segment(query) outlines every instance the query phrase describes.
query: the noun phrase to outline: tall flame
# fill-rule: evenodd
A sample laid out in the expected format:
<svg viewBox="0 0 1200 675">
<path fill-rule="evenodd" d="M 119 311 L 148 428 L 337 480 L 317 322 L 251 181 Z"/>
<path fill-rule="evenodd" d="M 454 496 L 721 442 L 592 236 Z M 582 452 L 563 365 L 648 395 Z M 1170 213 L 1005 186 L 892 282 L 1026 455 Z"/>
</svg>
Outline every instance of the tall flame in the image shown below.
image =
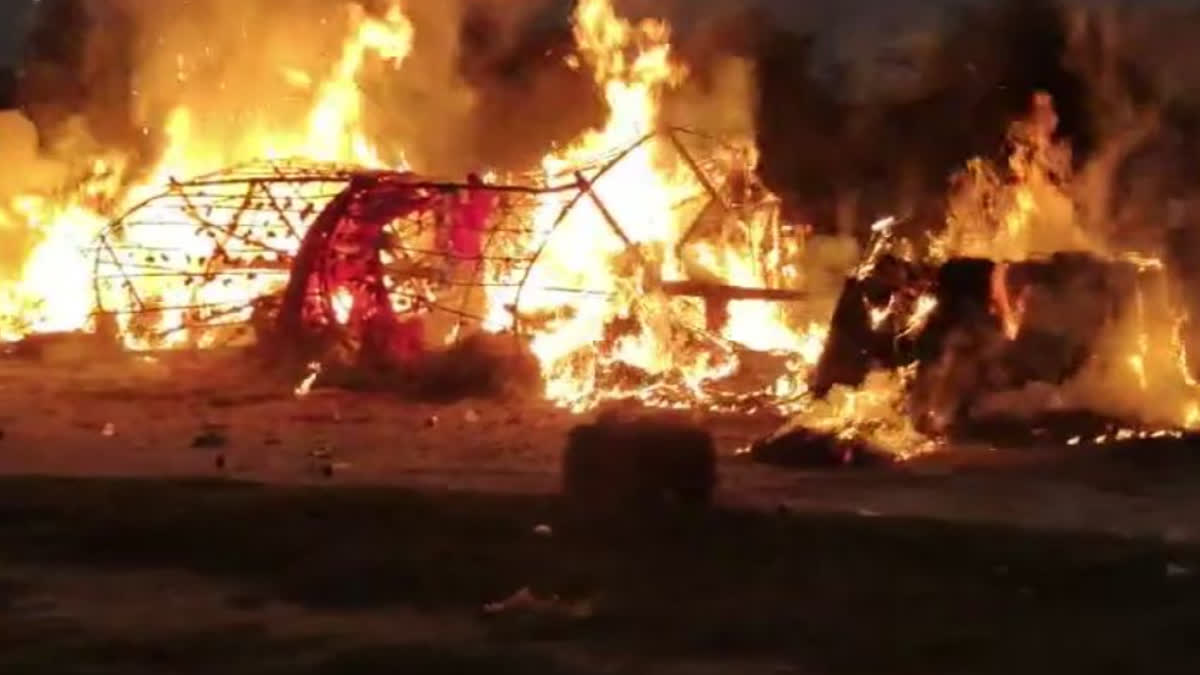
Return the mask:
<svg viewBox="0 0 1200 675">
<path fill-rule="evenodd" d="M 0 216 L 20 219 L 39 233 L 41 239 L 26 259 L 18 281 L 0 290 L 0 339 L 13 340 L 31 332 L 77 330 L 91 325 L 95 279 L 118 274 L 104 265 L 93 268 L 92 247 L 111 217 L 158 193 L 170 182 L 259 158 L 301 157 L 379 167 L 384 164 L 362 130 L 362 97 L 356 81 L 368 54 L 375 54 L 399 68 L 412 49 L 414 29 L 397 0 L 382 18 L 370 16 L 358 5 L 348 5 L 351 31 L 332 70 L 316 87 L 311 112 L 300 128 L 278 119 L 269 133 L 249 133 L 244 139 L 206 138 L 196 132 L 192 110 L 178 106 L 167 115 L 163 134 L 166 145 L 154 167 L 135 185 L 123 186 L 119 168 L 100 162 L 76 195 L 66 201 L 33 195 L 16 198 Z M 187 337 L 176 329 L 184 324 L 183 305 L 198 302 L 240 306 L 280 285 L 277 279 L 206 288 L 199 298 L 177 284 L 162 284 L 143 299 L 163 307 L 157 316 L 158 332 L 174 336 L 167 343 Z M 151 228 L 134 226 L 124 230 L 120 246 L 180 251 L 194 260 L 213 255 L 215 242 L 186 227 Z M 311 87 L 313 80 L 307 73 L 284 68 L 280 76 L 296 87 Z M 163 222 L 188 222 L 182 206 L 167 206 L 154 219 Z M 106 209 L 94 208 L 99 192 Z"/>
<path fill-rule="evenodd" d="M 574 13 L 574 32 L 580 55 L 603 92 L 610 113 L 603 127 L 590 130 L 569 146 L 546 156 L 541 163 L 547 182 L 562 181 L 576 167 L 589 165 L 638 144 L 599 178 L 579 177 L 586 195 L 576 204 L 568 194 L 543 198 L 532 219 L 545 247 L 521 298 L 522 312 L 555 316 L 553 323 L 535 333 L 532 348 L 542 364 L 549 397 L 574 408 L 587 407 L 598 397 L 637 392 L 601 391 L 595 377 L 604 366 L 620 363 L 653 376 L 672 373 L 694 392 L 706 381 L 729 375 L 738 363 L 728 350 L 683 348 L 695 336 L 694 327 L 705 325 L 703 304 L 696 298 L 671 298 L 661 291 L 659 282 L 685 276 L 677 247 L 693 217 L 678 205 L 705 189 L 659 130 L 661 97 L 686 78 L 686 70 L 671 60 L 670 27 L 657 19 L 632 22 L 617 16 L 609 0 L 581 0 Z M 756 349 L 802 349 L 812 338 L 787 326 L 776 304 L 759 301 L 737 301 L 727 304 L 728 318 L 719 337 Z M 765 286 L 767 274 L 754 246 L 718 248 L 706 242 L 693 249 L 691 262 L 725 284 Z M 492 310 L 513 305 L 512 292 L 492 292 Z M 622 318 L 636 325 L 613 340 L 607 330 Z M 492 328 L 510 325 L 511 318 L 493 313 Z M 763 228 L 763 222 L 738 222 L 747 231 Z M 583 288 L 592 291 L 582 295 L 554 290 Z"/>
</svg>

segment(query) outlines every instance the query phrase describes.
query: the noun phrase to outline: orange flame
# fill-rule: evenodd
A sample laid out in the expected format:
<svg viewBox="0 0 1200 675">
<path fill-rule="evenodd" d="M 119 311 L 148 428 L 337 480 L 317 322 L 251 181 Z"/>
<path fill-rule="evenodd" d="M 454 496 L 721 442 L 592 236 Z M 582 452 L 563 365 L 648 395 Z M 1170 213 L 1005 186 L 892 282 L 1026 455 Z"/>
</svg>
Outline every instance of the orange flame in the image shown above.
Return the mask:
<svg viewBox="0 0 1200 675">
<path fill-rule="evenodd" d="M 687 279 L 697 269 L 721 284 L 747 288 L 802 282 L 799 254 L 779 242 L 779 223 L 760 214 L 731 207 L 721 224 L 731 236 L 695 242 L 682 251 L 679 241 L 698 215 L 679 206 L 707 189 L 662 135 L 661 96 L 684 81 L 688 72 L 672 59 L 670 25 L 660 20 L 631 21 L 617 15 L 610 0 L 579 0 L 573 17 L 577 67 L 589 69 L 609 108 L 606 122 L 543 158 L 539 168 L 546 184 L 574 179 L 573 172 L 646 139 L 602 176 L 582 175 L 583 198 L 557 223 L 571 195 L 556 193 L 539 198 L 526 219 L 533 236 L 514 243 L 520 255 L 542 250 L 519 302 L 520 312 L 551 318 L 532 329 L 532 349 L 539 360 L 550 400 L 579 411 L 609 397 L 632 396 L 659 406 L 708 403 L 706 385 L 739 370 L 739 350 L 781 352 L 788 358 L 787 372 L 763 392 L 778 410 L 800 411 L 840 434 L 862 431 L 905 456 L 929 448 L 898 412 L 905 374 L 876 379 L 858 392 L 840 392 L 830 406 L 810 406 L 805 378 L 821 356 L 828 325 L 793 318 L 784 304 L 755 300 L 731 301 L 718 334 L 705 334 L 704 305 L 696 298 L 668 296 L 661 282 Z M 283 63 L 277 71 L 282 81 L 312 103 L 302 122 L 272 124 L 268 134 L 257 128 L 231 138 L 211 138 L 199 131 L 203 119 L 197 111 L 180 105 L 165 119 L 166 148 L 145 179 L 121 191 L 124 164 L 116 159 L 71 201 L 28 198 L 6 209 L 39 226 L 43 239 L 26 263 L 20 283 L 0 293 L 0 313 L 28 319 L 29 327 L 0 335 L 12 338 L 33 330 L 77 329 L 89 326 L 93 277 L 117 273 L 104 265 L 93 271 L 83 251 L 114 215 L 159 193 L 176 178 L 185 178 L 249 160 L 297 157 L 374 167 L 387 166 L 364 130 L 359 75 L 370 54 L 401 67 L 414 46 L 415 28 L 395 1 L 384 17 L 373 17 L 356 5 L 350 5 L 349 33 L 329 69 L 302 70 Z M 143 300 L 159 309 L 153 318 L 159 333 L 188 326 L 185 305 L 201 302 L 237 308 L 279 288 L 279 279 L 249 280 L 193 291 L 164 284 L 151 287 Z M 151 228 L 128 222 L 120 237 L 125 246 L 180 250 L 194 258 L 213 256 L 215 243 L 184 228 Z M 519 318 L 510 310 L 518 305 L 514 283 L 494 283 L 487 286 L 487 331 L 512 329 Z M 615 386 L 599 381 L 600 372 L 617 365 L 668 381 L 688 398 L 682 401 L 640 381 Z M 908 331 L 917 331 L 937 305 L 933 296 L 921 296 L 900 320 Z M 187 214 L 170 205 L 151 205 L 155 222 L 187 222 Z M 337 320 L 347 322 L 354 302 L 342 288 L 332 297 Z M 186 330 L 175 330 L 165 344 L 198 346 Z M 316 363 L 294 393 L 306 396 L 321 369 Z M 104 211 L 87 207 L 97 191 L 118 203 Z M 730 153 L 752 167 L 756 150 L 750 145 Z M 513 282 L 504 269 L 487 269 L 488 281 Z M 129 310 L 129 299 L 112 295 L 110 305 Z M 126 330 L 128 347 L 150 346 Z M 624 320 L 633 326 L 614 336 L 611 329 Z M 213 214 L 216 226 L 230 226 L 227 216 Z M 127 329 L 132 319 L 122 313 L 117 322 Z M 311 223 L 298 223 L 299 235 Z M 889 306 L 892 321 L 900 311 Z"/>
<path fill-rule="evenodd" d="M 1011 341 L 1016 339 L 1019 335 L 1025 311 L 1028 288 L 1023 289 L 1014 303 L 1010 297 L 1008 275 L 1011 268 L 1009 263 L 999 261 L 993 268 L 990 285 L 992 306 L 993 311 L 1000 321 L 1003 332 L 1006 338 Z"/>
<path fill-rule="evenodd" d="M 66 202 L 33 195 L 16 198 L 6 211 L 37 231 L 41 239 L 26 259 L 18 281 L 0 290 L 0 339 L 13 340 L 32 332 L 86 329 L 92 324 L 94 281 L 119 274 L 111 265 L 92 266 L 91 249 L 111 217 L 158 193 L 170 182 L 258 158 L 304 157 L 379 167 L 384 165 L 361 129 L 361 96 L 355 81 L 368 53 L 374 53 L 398 67 L 411 51 L 414 29 L 395 1 L 383 18 L 369 17 L 360 5 L 349 5 L 351 34 L 345 41 L 340 58 L 325 79 L 314 85 L 312 76 L 290 68 L 280 69 L 288 83 L 315 89 L 316 97 L 305 125 L 299 129 L 278 123 L 269 134 L 253 132 L 240 139 L 201 138 L 195 131 L 192 110 L 181 106 L 170 112 L 165 123 L 166 148 L 145 179 L 123 190 L 121 186 L 123 162 L 96 161 L 93 174 Z M 166 335 L 163 346 L 188 345 L 186 309 L 189 303 L 249 307 L 250 301 L 275 289 L 280 281 L 262 279 L 226 286 L 212 283 L 197 291 L 166 282 L 150 289 L 143 301 L 162 308 L 157 314 L 155 333 Z M 123 230 L 120 246 L 178 250 L 191 259 L 204 259 L 214 254 L 215 242 L 186 227 L 142 227 L 134 222 Z M 152 219 L 159 222 L 188 222 L 183 206 L 157 207 Z M 127 347 L 138 348 L 150 346 L 126 331 Z M 90 206 L 98 201 L 110 201 L 120 194 L 121 198 L 103 212 Z M 128 328 L 130 316 L 124 312 L 117 316 L 121 328 Z M 111 298 L 120 313 L 127 298 Z M 232 213 L 209 215 L 221 227 L 221 217 L 232 217 Z M 248 319 L 248 309 L 230 319 Z M 0 207 L 0 225 L 4 224 L 6 210 Z"/>
</svg>

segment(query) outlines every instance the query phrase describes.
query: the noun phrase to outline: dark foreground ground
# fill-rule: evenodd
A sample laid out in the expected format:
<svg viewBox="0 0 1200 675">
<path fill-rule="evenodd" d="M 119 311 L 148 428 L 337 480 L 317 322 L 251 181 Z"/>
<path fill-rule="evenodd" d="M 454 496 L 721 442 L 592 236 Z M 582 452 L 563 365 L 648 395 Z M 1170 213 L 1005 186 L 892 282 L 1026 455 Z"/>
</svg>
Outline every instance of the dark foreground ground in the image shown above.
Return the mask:
<svg viewBox="0 0 1200 675">
<path fill-rule="evenodd" d="M 1200 657 L 1199 549 L 1147 539 L 1037 533 L 998 526 L 956 525 L 923 520 L 719 511 L 600 517 L 573 512 L 553 497 L 455 495 L 366 487 L 272 487 L 219 481 L 155 481 L 18 478 L 0 481 L 0 673 L 23 673 L 631 673 L 1194 673 Z M 582 610 L 570 615 L 511 611 L 485 618 L 481 607 L 525 586 Z"/>
<path fill-rule="evenodd" d="M 797 673 L 817 675 L 897 673 L 1195 673 L 1200 662 L 1199 458 L 1191 446 L 1119 455 L 1103 450 L 953 448 L 941 455 L 890 469 L 790 471 L 747 463 L 732 452 L 778 423 L 770 419 L 700 419 L 716 436 L 721 456 L 717 511 L 588 516 L 558 500 L 558 460 L 567 430 L 584 420 L 536 403 L 494 400 L 431 405 L 380 395 L 322 392 L 297 400 L 291 379 L 269 377 L 243 361 L 138 361 L 51 364 L 0 360 L 0 675 L 248 673 Z M 484 607 L 528 586 L 538 598 L 560 597 L 547 607 L 485 615 Z"/>
</svg>

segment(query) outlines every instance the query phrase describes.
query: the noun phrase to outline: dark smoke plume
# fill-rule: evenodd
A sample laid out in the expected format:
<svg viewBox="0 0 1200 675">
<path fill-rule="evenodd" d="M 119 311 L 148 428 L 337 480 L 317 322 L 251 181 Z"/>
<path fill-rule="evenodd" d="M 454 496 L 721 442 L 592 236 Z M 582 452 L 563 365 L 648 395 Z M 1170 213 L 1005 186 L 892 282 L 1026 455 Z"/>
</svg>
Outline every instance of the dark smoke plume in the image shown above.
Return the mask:
<svg viewBox="0 0 1200 675">
<path fill-rule="evenodd" d="M 1193 29 L 1200 24 L 1195 2 L 1057 4 L 1051 0 L 945 0 L 939 3 L 892 2 L 798 3 L 781 0 L 619 0 L 618 8 L 632 16 L 665 16 L 674 26 L 677 51 L 693 73 L 688 86 L 665 101 L 671 121 L 757 133 L 763 177 L 787 202 L 791 214 L 827 230 L 855 232 L 879 215 L 900 211 L 938 222 L 948 179 L 971 156 L 1003 157 L 1006 126 L 1024 112 L 1034 90 L 1053 95 L 1063 136 L 1072 144 L 1087 215 L 1127 240 L 1147 213 L 1160 222 L 1166 198 L 1188 192 L 1200 148 L 1200 79 L 1189 68 Z M 286 43 L 318 44 L 334 51 L 342 36 L 333 2 L 308 0 L 291 3 L 285 17 L 272 0 L 147 3 L 130 0 L 44 0 L 30 39 L 17 98 L 46 141 L 71 118 L 82 118 L 97 144 L 124 148 L 151 158 L 163 116 L 175 101 L 193 105 L 211 134 L 241 127 L 256 111 L 214 107 L 216 83 L 235 79 L 262 92 L 258 104 L 287 111 L 289 93 L 276 85 L 278 63 L 321 70 Z M 572 46 L 569 0 L 461 0 L 406 3 L 418 34 L 416 51 L 400 73 L 369 67 L 364 82 L 368 96 L 367 123 L 384 147 L 404 148 L 418 164 L 438 173 L 458 173 L 478 167 L 521 168 L 604 118 L 603 100 L 589 76 L 563 63 Z M 205 53 L 204 68 L 174 90 L 162 83 L 174 76 L 174 52 Z"/>
</svg>

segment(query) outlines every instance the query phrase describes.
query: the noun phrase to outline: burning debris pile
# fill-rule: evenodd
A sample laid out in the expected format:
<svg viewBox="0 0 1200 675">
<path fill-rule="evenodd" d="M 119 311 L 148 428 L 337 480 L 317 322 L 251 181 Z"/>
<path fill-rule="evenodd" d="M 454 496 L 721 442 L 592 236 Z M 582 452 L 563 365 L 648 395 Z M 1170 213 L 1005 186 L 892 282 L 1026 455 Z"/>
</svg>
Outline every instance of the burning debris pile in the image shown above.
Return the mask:
<svg viewBox="0 0 1200 675">
<path fill-rule="evenodd" d="M 810 381 L 812 395 L 828 400 L 843 398 L 830 415 L 810 406 L 790 425 L 752 450 L 765 461 L 788 463 L 860 462 L 880 447 L 928 448 L 931 439 L 950 436 L 993 442 L 1052 440 L 1071 443 L 1179 436 L 1200 422 L 1200 395 L 1187 357 L 1189 288 L 1174 281 L 1186 275 L 1158 258 L 1135 252 L 1113 252 L 1087 235 L 1069 198 L 1070 168 L 1068 149 L 1053 137 L 1057 119 L 1048 95 L 1036 94 L 1028 117 L 1013 124 L 1009 165 L 1003 172 L 981 161 L 972 162 L 956 180 L 946 229 L 903 234 L 904 224 L 890 218 L 876 223 L 868 255 L 844 286 L 831 319 L 829 338 Z M 859 417 L 864 401 L 876 406 L 868 418 Z M 874 418 L 873 424 L 844 422 Z"/>
<path fill-rule="evenodd" d="M 588 73 L 609 108 L 604 122 L 543 156 L 540 166 L 449 178 L 378 150 L 364 130 L 360 74 L 378 61 L 401 69 L 413 49 L 416 29 L 396 2 L 380 17 L 356 8 L 339 58 L 323 80 L 287 67 L 282 76 L 313 100 L 303 124 L 216 150 L 193 133 L 193 112 L 181 105 L 166 119 L 166 146 L 155 166 L 135 173 L 126 158 L 100 152 L 69 193 L 25 195 L 0 212 L 0 219 L 21 219 L 39 234 L 15 281 L 2 288 L 4 338 L 17 339 L 58 331 L 87 331 L 134 350 L 255 346 L 262 353 L 311 369 L 299 390 L 365 372 L 396 380 L 434 368 L 460 384 L 514 361 L 545 398 L 577 412 L 611 399 L 633 399 L 649 406 L 779 414 L 793 420 L 754 452 L 786 463 L 789 444 L 852 465 L 927 452 L 948 434 L 986 427 L 999 411 L 1028 419 L 1047 411 L 1092 410 L 1138 429 L 1179 429 L 1200 421 L 1200 405 L 1186 360 L 1186 325 L 1174 271 L 1151 256 L 1115 253 L 1082 225 L 1069 190 L 1071 153 L 1055 136 L 1057 120 L 1050 97 L 1038 94 L 1028 117 L 1014 124 L 1007 167 L 974 160 L 954 181 L 944 224 L 887 218 L 876 224 L 863 256 L 852 239 L 813 235 L 810 224 L 785 222 L 778 199 L 759 181 L 753 130 L 717 136 L 672 126 L 662 117 L 663 97 L 687 79 L 687 69 L 673 58 L 670 27 L 663 21 L 632 22 L 617 15 L 608 0 L 581 0 L 574 11 L 572 68 Z M 833 266 L 830 242 L 845 244 L 835 287 L 820 268 Z"/>
<path fill-rule="evenodd" d="M 609 109 L 608 119 L 524 172 L 483 172 L 464 181 L 415 172 L 402 157 L 384 160 L 362 129 L 363 94 L 355 85 L 360 72 L 379 60 L 402 68 L 414 45 L 414 28 L 397 2 L 382 16 L 350 11 L 350 33 L 326 80 L 285 67 L 283 77 L 313 97 L 313 107 L 299 130 L 284 122 L 266 137 L 229 141 L 197 137 L 199 113 L 180 105 L 165 119 L 165 146 L 156 165 L 137 173 L 116 153 L 94 159 L 72 193 L 23 197 L 10 217 L 35 227 L 40 242 L 23 262 L 19 280 L 3 289 L 7 338 L 82 330 L 108 336 L 130 350 L 261 345 L 269 352 L 322 363 L 322 379 L 341 366 L 413 366 L 479 333 L 510 336 L 516 351 L 536 357 L 549 399 L 579 411 L 609 398 L 633 398 L 661 406 L 769 404 L 772 364 L 798 352 L 815 359 L 814 326 L 791 320 L 789 307 L 805 296 L 793 256 L 803 244 L 800 230 L 779 221 L 779 203 L 755 177 L 756 153 L 746 134 L 720 138 L 667 126 L 660 117 L 661 97 L 686 79 L 686 69 L 671 57 L 670 28 L 662 21 L 629 22 L 605 1 L 587 1 L 575 9 L 573 69 L 590 72 Z M 755 385 L 713 386 L 735 373 L 750 376 Z M 791 355 L 759 359 L 763 351 Z"/>
</svg>

